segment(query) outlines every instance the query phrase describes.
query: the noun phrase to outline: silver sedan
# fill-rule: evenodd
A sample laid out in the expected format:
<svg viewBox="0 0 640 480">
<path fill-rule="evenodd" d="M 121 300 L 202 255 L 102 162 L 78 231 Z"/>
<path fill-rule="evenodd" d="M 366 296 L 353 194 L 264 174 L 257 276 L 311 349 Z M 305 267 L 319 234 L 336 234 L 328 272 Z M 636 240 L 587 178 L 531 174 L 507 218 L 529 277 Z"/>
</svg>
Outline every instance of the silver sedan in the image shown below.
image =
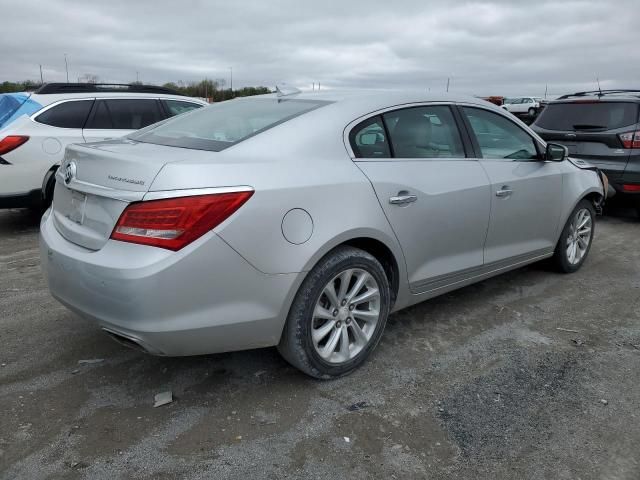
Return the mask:
<svg viewBox="0 0 640 480">
<path fill-rule="evenodd" d="M 604 200 L 603 179 L 594 168 L 568 158 L 565 147 L 546 143 L 526 126 L 501 109 L 476 98 L 439 94 L 373 92 L 345 93 L 280 93 L 220 103 L 144 129 L 123 139 L 69 147 L 57 175 L 54 204 L 41 220 L 41 261 L 52 295 L 76 313 L 93 321 L 116 340 L 156 355 L 193 355 L 277 345 L 280 352 L 292 364 L 313 377 L 328 378 L 347 374 L 364 362 L 381 338 L 389 313 L 520 266 L 550 258 L 562 272 L 576 272 L 585 261 L 593 239 L 596 211 Z"/>
</svg>

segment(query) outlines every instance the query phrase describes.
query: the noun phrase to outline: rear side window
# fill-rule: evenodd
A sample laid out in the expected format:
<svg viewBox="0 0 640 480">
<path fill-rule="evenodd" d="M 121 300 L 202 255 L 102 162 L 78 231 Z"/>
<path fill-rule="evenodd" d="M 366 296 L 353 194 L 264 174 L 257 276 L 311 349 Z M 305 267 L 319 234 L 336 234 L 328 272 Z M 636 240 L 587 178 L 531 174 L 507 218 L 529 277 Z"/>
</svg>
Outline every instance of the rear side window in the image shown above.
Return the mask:
<svg viewBox="0 0 640 480">
<path fill-rule="evenodd" d="M 354 127 L 350 133 L 350 142 L 356 158 L 390 158 L 389 146 L 387 141 L 382 119 L 379 115 L 368 119 Z"/>
<path fill-rule="evenodd" d="M 383 117 L 391 139 L 393 157 L 398 158 L 456 158 L 465 157 L 464 149 L 456 123 L 450 108 L 446 106 L 425 106 L 408 108 L 385 113 Z"/>
<path fill-rule="evenodd" d="M 34 119 L 38 122 L 56 127 L 67 128 L 82 129 L 85 123 L 94 101 L 92 100 L 83 100 L 79 101 L 68 101 L 57 105 L 47 110 Z"/>
<path fill-rule="evenodd" d="M 566 131 L 583 130 L 607 130 L 616 129 L 636 124 L 638 120 L 638 104 L 629 102 L 608 102 L 594 101 L 592 102 L 557 103 L 548 104 L 534 124 L 545 129 Z"/>
<path fill-rule="evenodd" d="M 90 129 L 110 129 L 137 130 L 158 122 L 164 119 L 157 101 L 153 99 L 147 100 L 141 99 L 137 100 L 121 99 L 115 99 L 111 100 L 97 100 L 95 112 L 92 115 L 85 128 Z"/>
<path fill-rule="evenodd" d="M 130 138 L 141 142 L 201 150 L 220 151 L 244 140 L 313 110 L 332 102 L 297 99 L 258 98 L 247 98 L 221 102 L 183 116 L 179 116 L 142 133 L 130 135 Z"/>
<path fill-rule="evenodd" d="M 181 101 L 173 100 L 164 100 L 167 111 L 171 117 L 202 107 L 203 105 L 198 104 L 190 102 Z"/>
</svg>

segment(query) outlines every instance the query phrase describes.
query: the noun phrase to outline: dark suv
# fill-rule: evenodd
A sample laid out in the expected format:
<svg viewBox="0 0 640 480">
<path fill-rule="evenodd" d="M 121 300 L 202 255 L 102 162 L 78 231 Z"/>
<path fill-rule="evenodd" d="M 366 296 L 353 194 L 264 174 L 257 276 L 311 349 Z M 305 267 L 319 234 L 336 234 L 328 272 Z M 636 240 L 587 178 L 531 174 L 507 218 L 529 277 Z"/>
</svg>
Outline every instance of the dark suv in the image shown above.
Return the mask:
<svg viewBox="0 0 640 480">
<path fill-rule="evenodd" d="M 549 103 L 531 127 L 546 141 L 562 144 L 569 148 L 569 153 L 572 157 L 582 159 L 596 166 L 605 172 L 617 194 L 630 200 L 640 213 L 640 90 L 600 90 L 602 91 L 581 92 L 563 96 Z"/>
</svg>

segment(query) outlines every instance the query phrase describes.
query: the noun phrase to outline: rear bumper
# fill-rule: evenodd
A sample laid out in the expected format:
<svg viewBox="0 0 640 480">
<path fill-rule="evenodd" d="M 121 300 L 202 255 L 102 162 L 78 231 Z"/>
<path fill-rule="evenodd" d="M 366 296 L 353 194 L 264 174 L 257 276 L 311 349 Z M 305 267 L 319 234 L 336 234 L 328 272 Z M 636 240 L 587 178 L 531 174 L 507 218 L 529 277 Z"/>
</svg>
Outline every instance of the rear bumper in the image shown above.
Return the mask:
<svg viewBox="0 0 640 480">
<path fill-rule="evenodd" d="M 288 308 L 286 299 L 297 285 L 299 274 L 267 275 L 256 270 L 214 233 L 210 233 L 178 252 L 114 241 L 110 241 L 99 251 L 87 250 L 68 241 L 59 234 L 48 211 L 41 221 L 40 249 L 43 271 L 53 296 L 71 310 L 96 323 L 103 329 L 128 343 L 132 342 L 152 354 L 176 356 L 205 354 L 277 345 L 279 341 Z"/>
<path fill-rule="evenodd" d="M 42 189 L 36 189 L 29 192 L 20 194 L 6 195 L 0 195 L 0 209 L 19 208 L 38 208 L 42 203 Z"/>
</svg>

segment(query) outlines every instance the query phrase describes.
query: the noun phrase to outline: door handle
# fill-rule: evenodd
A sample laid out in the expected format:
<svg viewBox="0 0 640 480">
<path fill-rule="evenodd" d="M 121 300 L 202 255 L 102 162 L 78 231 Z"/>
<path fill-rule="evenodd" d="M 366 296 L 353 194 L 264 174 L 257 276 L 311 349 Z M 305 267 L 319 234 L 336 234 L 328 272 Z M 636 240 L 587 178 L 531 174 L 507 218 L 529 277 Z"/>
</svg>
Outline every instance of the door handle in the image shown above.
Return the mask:
<svg viewBox="0 0 640 480">
<path fill-rule="evenodd" d="M 496 196 L 501 198 L 508 197 L 512 195 L 513 191 L 509 186 L 505 185 L 500 189 L 496 191 Z"/>
<path fill-rule="evenodd" d="M 409 193 L 405 191 L 400 191 L 397 196 L 393 196 L 389 198 L 389 203 L 395 205 L 406 205 L 414 202 L 417 200 L 417 196 Z"/>
</svg>

